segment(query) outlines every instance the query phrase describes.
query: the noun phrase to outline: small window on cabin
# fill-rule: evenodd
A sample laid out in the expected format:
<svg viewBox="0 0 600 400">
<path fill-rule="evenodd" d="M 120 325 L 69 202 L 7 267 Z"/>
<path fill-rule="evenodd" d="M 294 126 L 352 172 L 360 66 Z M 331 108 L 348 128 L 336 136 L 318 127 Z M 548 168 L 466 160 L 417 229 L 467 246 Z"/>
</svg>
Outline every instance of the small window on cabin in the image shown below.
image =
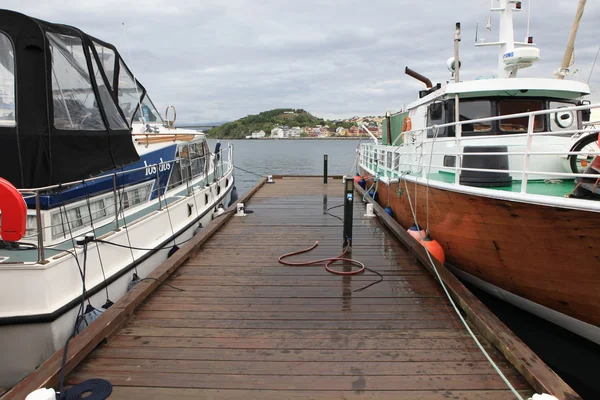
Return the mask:
<svg viewBox="0 0 600 400">
<path fill-rule="evenodd" d="M 540 100 L 502 100 L 498 102 L 499 117 L 500 116 L 538 111 L 543 110 L 543 102 Z M 497 121 L 499 122 L 501 132 L 520 133 L 527 133 L 529 117 L 525 116 L 523 117 L 510 118 Z M 536 115 L 534 123 L 534 132 L 539 132 L 544 130 L 544 115 Z"/>
<path fill-rule="evenodd" d="M 164 122 L 160 114 L 156 108 L 147 94 L 146 94 L 141 104 L 141 106 L 143 121 L 140 115 L 139 111 L 137 111 L 134 117 L 134 121 L 142 122 L 149 123 L 147 122 L 154 123 L 158 123 L 163 124 Z"/>
<path fill-rule="evenodd" d="M 470 101 L 468 100 L 459 102 L 460 114 L 460 121 L 468 121 L 478 119 L 488 118 L 493 116 L 492 105 L 490 101 L 484 101 L 480 100 Z M 469 123 L 462 124 L 462 133 L 470 135 L 480 135 L 492 131 L 492 121 L 487 122 Z"/>
<path fill-rule="evenodd" d="M 16 125 L 15 90 L 15 76 L 14 72 L 15 68 L 14 49 L 10 40 L 4 33 L 0 32 L 0 126 L 4 126 L 11 127 Z"/>
<path fill-rule="evenodd" d="M 550 130 L 554 132 L 559 131 L 575 130 L 578 129 L 579 125 L 576 111 L 565 111 L 563 110 L 558 112 L 550 114 Z M 572 107 L 576 106 L 576 104 L 564 102 L 549 101 L 549 109 L 563 109 L 568 107 Z"/>
<path fill-rule="evenodd" d="M 444 103 L 439 101 L 433 103 L 429 105 L 428 109 L 427 118 L 427 126 L 431 127 L 434 125 L 446 124 L 446 108 Z M 438 128 L 437 136 L 433 129 L 427 129 L 427 138 L 440 137 L 447 137 L 447 128 Z"/>
<path fill-rule="evenodd" d="M 181 172 L 180 161 L 175 161 L 173 164 L 170 178 L 168 188 L 168 190 L 180 185 L 182 182 L 182 177 Z"/>
<path fill-rule="evenodd" d="M 52 58 L 52 87 L 55 128 L 63 130 L 102 130 L 106 129 L 99 109 L 98 102 L 91 84 L 91 79 L 86 60 L 84 48 L 80 38 L 72 36 L 52 33 L 46 33 Z"/>
</svg>

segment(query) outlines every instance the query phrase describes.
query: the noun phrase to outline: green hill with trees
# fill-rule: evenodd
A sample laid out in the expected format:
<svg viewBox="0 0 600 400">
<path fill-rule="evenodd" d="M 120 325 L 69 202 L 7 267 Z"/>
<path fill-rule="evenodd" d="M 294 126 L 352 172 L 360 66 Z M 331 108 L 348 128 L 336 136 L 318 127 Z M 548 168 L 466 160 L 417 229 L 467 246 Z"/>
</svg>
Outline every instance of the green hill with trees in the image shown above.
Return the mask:
<svg viewBox="0 0 600 400">
<path fill-rule="evenodd" d="M 210 129 L 207 133 L 207 137 L 216 138 L 242 139 L 253 132 L 262 130 L 269 136 L 272 129 L 278 126 L 299 127 L 311 127 L 328 125 L 333 130 L 338 127 L 350 128 L 352 124 L 348 122 L 335 122 L 316 117 L 302 109 L 296 109 L 287 108 L 283 109 L 276 109 L 262 112 L 256 115 L 250 115 L 229 123 Z"/>
</svg>

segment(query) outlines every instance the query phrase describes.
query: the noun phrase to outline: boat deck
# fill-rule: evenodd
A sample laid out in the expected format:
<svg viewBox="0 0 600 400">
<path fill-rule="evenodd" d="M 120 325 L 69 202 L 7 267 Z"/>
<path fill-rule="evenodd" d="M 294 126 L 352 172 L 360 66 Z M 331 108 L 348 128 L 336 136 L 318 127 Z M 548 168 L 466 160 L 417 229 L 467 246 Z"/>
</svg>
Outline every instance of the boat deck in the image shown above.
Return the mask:
<svg viewBox="0 0 600 400">
<path fill-rule="evenodd" d="M 215 228 L 208 226 L 194 245 L 200 250 L 178 261 L 187 245 L 151 275 L 171 286 L 148 280 L 139 284 L 73 341 L 69 348 L 67 386 L 94 378 L 104 378 L 113 384 L 111 399 L 342 399 L 511 399 L 515 398 L 476 345 L 454 311 L 439 284 L 418 260 L 419 251 L 400 242 L 378 218 L 364 218 L 364 205 L 357 194 L 354 205 L 353 257 L 383 275 L 384 280 L 362 291 L 355 291 L 380 279 L 371 272 L 353 276 L 330 275 L 322 265 L 297 267 L 279 265 L 278 256 L 320 243 L 312 252 L 294 257 L 294 261 L 338 256 L 342 246 L 342 221 L 324 213 L 324 209 L 343 203 L 342 180 L 332 180 L 325 187 L 319 178 L 284 178 L 254 189 L 244 201 L 253 212 L 244 217 L 225 215 Z M 479 303 L 463 298 L 467 310 L 490 314 L 476 316 L 466 313 L 474 326 L 488 326 L 489 332 L 476 334 L 495 362 L 525 399 L 534 392 L 530 383 L 569 395 L 573 392 Z M 62 349 L 10 393 L 17 395 L 44 383 L 56 385 L 62 353 Z M 525 358 L 529 367 L 524 370 L 530 384 L 513 365 L 522 368 Z M 499 340 L 494 346 L 485 339 L 491 331 Z M 329 213 L 342 217 L 343 209 L 338 207 Z M 106 337 L 108 342 L 96 347 Z"/>
</svg>

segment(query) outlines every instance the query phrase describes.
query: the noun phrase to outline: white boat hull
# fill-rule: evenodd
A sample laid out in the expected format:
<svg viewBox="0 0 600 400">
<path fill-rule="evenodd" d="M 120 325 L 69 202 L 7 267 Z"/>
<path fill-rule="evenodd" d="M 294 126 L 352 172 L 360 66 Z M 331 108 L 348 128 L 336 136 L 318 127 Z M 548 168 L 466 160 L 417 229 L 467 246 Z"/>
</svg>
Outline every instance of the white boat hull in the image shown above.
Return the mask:
<svg viewBox="0 0 600 400">
<path fill-rule="evenodd" d="M 165 261 L 173 245 L 173 236 L 177 245 L 191 239 L 200 222 L 205 228 L 214 217 L 214 207 L 219 204 L 228 205 L 234 183 L 231 169 L 217 182 L 221 185 L 220 194 L 216 195 L 215 182 L 208 188 L 199 188 L 194 195 L 195 199 L 189 196 L 180 201 L 170 204 L 168 214 L 165 210 L 153 213 L 128 227 L 132 247 L 160 249 L 151 251 L 133 250 L 134 264 L 130 248 L 123 248 L 101 243 L 89 244 L 86 283 L 91 304 L 97 309 L 106 303 L 106 293 L 96 246 L 101 246 L 100 252 L 107 279 L 109 297 L 111 301 L 115 302 L 124 295 L 135 271 L 143 279 Z M 10 387 L 31 372 L 65 344 L 66 340 L 72 333 L 81 302 L 76 297 L 66 295 L 46 300 L 43 304 L 56 304 L 59 297 L 58 306 L 50 312 L 55 314 L 60 312 L 60 316 L 49 322 L 26 323 L 26 319 L 13 324 L 3 324 L 0 328 L 0 351 L 3 361 L 0 365 L 0 387 Z M 30 272 L 39 274 L 48 273 L 48 285 L 54 285 L 46 294 L 56 294 L 67 287 L 60 288 L 60 282 L 52 282 L 52 274 L 46 270 L 38 269 Z M 62 262 L 72 269 L 75 276 L 80 276 L 73 258 L 69 255 Z M 127 243 L 115 236 L 126 232 L 122 227 L 119 232 L 104 239 L 122 243 Z M 208 204 L 204 205 L 206 190 L 212 190 Z M 31 287 L 29 291 L 30 296 L 44 291 Z M 192 216 L 188 204 L 198 205 L 198 215 L 192 206 Z M 39 280 L 31 283 L 36 286 L 42 285 Z M 65 268 L 60 265 L 55 265 L 53 269 Z M 170 231 L 172 222 L 175 235 Z M 77 290 L 81 291 L 81 278 Z M 39 317 L 33 314 L 24 317 Z"/>
</svg>

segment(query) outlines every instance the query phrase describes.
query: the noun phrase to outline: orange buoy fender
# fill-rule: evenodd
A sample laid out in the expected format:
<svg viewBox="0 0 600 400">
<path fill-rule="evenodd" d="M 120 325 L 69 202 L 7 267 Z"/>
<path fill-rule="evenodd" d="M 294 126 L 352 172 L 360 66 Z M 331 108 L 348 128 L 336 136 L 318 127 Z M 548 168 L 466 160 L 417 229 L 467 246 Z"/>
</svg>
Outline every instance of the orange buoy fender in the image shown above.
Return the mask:
<svg viewBox="0 0 600 400">
<path fill-rule="evenodd" d="M 26 224 L 27 206 L 24 199 L 19 191 L 9 182 L 0 177 L 0 210 L 2 214 L 2 225 L 0 229 L 0 235 L 4 241 L 19 241 L 25 235 L 26 229 Z"/>
<path fill-rule="evenodd" d="M 413 238 L 420 242 L 421 238 L 426 236 L 426 231 L 414 224 L 406 230 Z"/>
<path fill-rule="evenodd" d="M 445 253 L 441 245 L 437 241 L 432 239 L 428 236 L 419 242 L 426 248 L 431 255 L 437 259 L 440 263 L 444 264 L 445 260 Z"/>
</svg>

